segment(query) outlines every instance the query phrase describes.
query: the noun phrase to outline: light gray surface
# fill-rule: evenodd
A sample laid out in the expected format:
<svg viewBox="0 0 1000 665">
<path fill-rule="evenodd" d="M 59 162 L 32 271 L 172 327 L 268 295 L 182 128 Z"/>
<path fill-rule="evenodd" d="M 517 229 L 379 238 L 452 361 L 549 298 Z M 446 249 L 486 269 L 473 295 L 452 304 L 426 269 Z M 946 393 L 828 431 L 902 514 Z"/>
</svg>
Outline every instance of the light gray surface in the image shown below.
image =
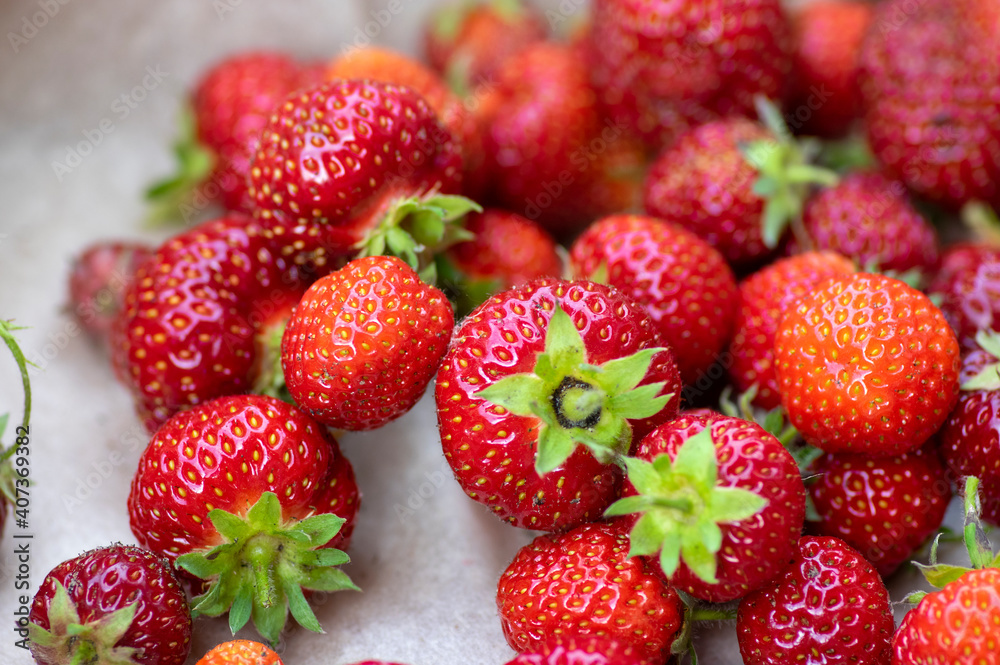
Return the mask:
<svg viewBox="0 0 1000 665">
<path fill-rule="evenodd" d="M 0 5 L 0 243 L 0 315 L 32 327 L 20 334 L 26 353 L 42 367 L 33 373 L 35 404 L 32 438 L 31 528 L 23 531 L 8 523 L 0 549 L 0 663 L 31 663 L 27 653 L 15 648 L 11 620 L 15 608 L 13 532 L 32 533 L 30 569 L 31 595 L 50 568 L 86 549 L 114 541 L 133 542 L 124 505 L 131 476 L 146 439 L 123 389 L 114 382 L 105 356 L 85 338 L 62 310 L 69 261 L 85 244 L 107 237 L 141 237 L 153 242 L 165 234 L 141 228 L 143 187 L 171 169 L 169 146 L 179 103 L 193 79 L 217 58 L 240 49 L 278 47 L 305 57 L 326 57 L 351 44 L 375 11 L 398 6 L 387 25 L 369 24 L 378 42 L 411 51 L 428 0 L 320 1 L 270 3 L 257 0 L 178 0 L 130 3 L 108 0 L 9 0 Z M 288 665 L 339 665 L 377 657 L 415 665 L 499 665 L 510 658 L 494 609 L 495 581 L 518 547 L 530 540 L 529 533 L 505 527 L 462 494 L 451 477 L 437 441 L 432 402 L 427 395 L 414 412 L 378 433 L 342 436 L 343 448 L 355 465 L 364 497 L 348 570 L 364 594 L 338 593 L 316 611 L 328 634 L 291 633 L 283 649 Z M 705 632 L 699 640 L 704 663 L 739 663 L 731 626 Z M 19 411 L 20 397 L 12 362 L 0 353 L 0 409 Z M 191 661 L 228 636 L 222 621 L 197 621 Z M 72 149 L 88 152 L 76 166 L 69 155 Z M 913 576 L 897 581 L 896 588 L 910 588 Z M 581 3 L 563 0 L 562 6 L 571 11 Z M 39 29 L 24 29 L 34 19 Z"/>
</svg>

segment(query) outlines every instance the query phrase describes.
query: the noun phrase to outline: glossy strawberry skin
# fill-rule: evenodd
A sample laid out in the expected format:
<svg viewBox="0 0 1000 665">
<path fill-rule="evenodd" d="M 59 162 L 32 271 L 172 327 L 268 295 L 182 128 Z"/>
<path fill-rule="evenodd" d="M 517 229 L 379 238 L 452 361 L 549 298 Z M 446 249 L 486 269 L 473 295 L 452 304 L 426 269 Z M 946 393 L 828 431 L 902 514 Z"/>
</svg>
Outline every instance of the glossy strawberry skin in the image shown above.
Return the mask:
<svg viewBox="0 0 1000 665">
<path fill-rule="evenodd" d="M 932 274 L 939 261 L 938 243 L 933 227 L 910 205 L 902 182 L 890 180 L 880 173 L 855 172 L 846 176 L 835 186 L 823 190 L 807 202 L 803 212 L 803 224 L 816 249 L 833 251 L 852 259 L 863 269 L 903 272 L 915 269 L 926 275 Z"/>
<path fill-rule="evenodd" d="M 705 124 L 684 134 L 658 157 L 648 173 L 644 186 L 644 208 L 648 214 L 676 224 L 693 232 L 721 252 L 732 265 L 751 264 L 774 253 L 764 245 L 762 234 L 762 219 L 764 200 L 752 190 L 759 173 L 740 151 L 739 146 L 753 141 L 774 140 L 773 136 L 762 126 L 748 119 L 736 117 Z"/>
<path fill-rule="evenodd" d="M 959 348 L 956 338 L 939 310 L 922 294 L 891 277 L 858 273 L 829 279 L 784 314 L 776 336 L 775 359 L 782 401 L 791 422 L 808 442 L 828 452 L 855 452 L 878 456 L 895 456 L 919 447 L 942 425 L 958 396 Z"/>
<path fill-rule="evenodd" d="M 315 273 L 326 270 L 326 257 L 315 235 L 307 230 L 287 228 L 272 223 L 269 230 L 250 218 L 232 215 L 200 225 L 167 241 L 138 270 L 124 297 L 124 307 L 112 331 L 112 359 L 118 378 L 132 391 L 138 413 L 152 432 L 176 412 L 219 396 L 250 392 L 260 364 L 256 335 L 268 321 L 297 302 Z"/>
<path fill-rule="evenodd" d="M 314 283 L 303 296 L 289 320 L 282 341 L 282 367 L 287 388 L 298 405 L 324 425 L 354 431 L 379 428 L 410 410 L 424 393 L 447 348 L 454 324 L 451 306 L 443 292 L 422 282 L 416 273 L 399 258 L 378 256 L 357 259 Z"/>
<path fill-rule="evenodd" d="M 251 175 L 256 217 L 266 225 L 284 223 L 308 225 L 318 230 L 326 247 L 335 253 L 349 254 L 379 222 L 391 202 L 428 192 L 455 193 L 460 189 L 462 165 L 461 147 L 424 99 L 408 88 L 384 83 L 355 80 L 333 82 L 299 91 L 278 106 L 262 132 L 261 146 L 256 155 Z"/>
<path fill-rule="evenodd" d="M 779 2 L 772 0 L 714 0 L 695 2 L 688 0 L 597 0 L 592 9 L 592 28 L 588 42 L 588 56 L 594 83 L 606 115 L 626 122 L 655 149 L 665 147 L 687 129 L 731 114 L 754 115 L 753 96 L 759 93 L 771 99 L 781 99 L 791 64 L 789 30 Z"/>
<path fill-rule="evenodd" d="M 753 402 L 764 409 L 772 409 L 780 405 L 781 401 L 774 366 L 774 342 L 779 323 L 784 311 L 829 277 L 853 272 L 854 266 L 848 259 L 831 252 L 810 252 L 777 261 L 750 276 L 741 283 L 739 289 L 740 308 L 736 318 L 732 342 L 729 348 L 731 359 L 729 374 L 736 389 L 742 394 L 754 386 L 758 388 Z"/>
<path fill-rule="evenodd" d="M 86 331 L 102 341 L 107 339 L 116 318 L 123 305 L 124 293 L 139 266 L 153 254 L 152 248 L 142 243 L 118 241 L 96 243 L 86 248 L 74 259 L 69 278 L 69 301 L 74 315 Z"/>
<path fill-rule="evenodd" d="M 1000 664 L 1000 638 L 996 627 L 1000 624 L 1000 569 L 989 568 L 968 572 L 957 580 L 946 585 L 942 590 L 928 594 L 904 618 L 892 641 L 892 665 L 930 665 L 934 663 L 981 663 L 988 665 Z"/>
<path fill-rule="evenodd" d="M 883 582 L 873 567 L 848 545 L 836 538 L 806 537 L 799 541 L 791 566 L 774 583 L 744 598 L 738 609 L 737 629 L 741 654 L 745 665 L 780 665 L 791 662 L 851 663 L 858 665 L 883 665 L 888 662 L 889 646 L 894 627 L 890 598 Z"/>
<path fill-rule="evenodd" d="M 435 394 L 443 451 L 461 486 L 471 498 L 488 506 L 500 518 L 515 526 L 540 530 L 559 530 L 599 518 L 618 492 L 623 474 L 617 466 L 600 464 L 584 447 L 579 447 L 561 467 L 539 478 L 534 469 L 539 419 L 515 415 L 475 395 L 478 391 L 504 377 L 533 370 L 537 356 L 544 351 L 545 330 L 556 302 L 572 317 L 584 340 L 589 364 L 598 364 L 630 355 L 642 349 L 664 346 L 649 317 L 638 303 L 611 288 L 588 282 L 542 279 L 494 296 L 474 311 L 458 327 L 438 373 Z M 680 380 L 671 352 L 657 353 L 641 385 L 665 381 L 661 394 L 675 395 L 653 418 L 632 422 L 634 442 L 659 423 L 678 413 Z"/>
<path fill-rule="evenodd" d="M 178 580 L 167 562 L 150 551 L 130 545 L 115 545 L 88 551 L 57 566 L 46 575 L 34 597 L 28 620 L 47 630 L 51 628 L 49 615 L 55 595 L 57 581 L 65 588 L 82 622 L 94 621 L 137 602 L 136 613 L 128 630 L 115 646 L 139 649 L 134 662 L 138 665 L 183 665 L 191 646 L 192 623 L 187 600 Z M 57 661 L 50 663 L 37 651 L 32 651 L 37 663 L 55 665 Z"/>
<path fill-rule="evenodd" d="M 249 640 L 233 640 L 214 647 L 201 658 L 196 665 L 283 665 L 283 662 L 275 652 L 263 644 Z"/>
<path fill-rule="evenodd" d="M 975 337 L 979 330 L 1000 330 L 1000 250 L 986 245 L 968 244 L 958 244 L 944 251 L 939 271 L 928 288 L 928 294 L 940 298 L 940 308 L 956 333 L 962 348 L 976 348 Z"/>
<path fill-rule="evenodd" d="M 677 418 L 655 429 L 633 449 L 633 456 L 651 462 L 664 453 L 674 459 L 685 440 L 710 427 L 718 463 L 717 479 L 720 486 L 747 490 L 766 498 L 769 503 L 762 512 L 734 524 L 721 524 L 722 547 L 717 556 L 717 584 L 710 584 L 697 577 L 683 562 L 669 581 L 676 588 L 708 602 L 728 602 L 742 597 L 780 575 L 789 561 L 801 532 L 805 516 L 805 491 L 796 462 L 778 440 L 754 423 L 720 414 L 685 412 Z M 628 496 L 637 493 L 628 481 L 621 495 Z M 649 564 L 662 575 L 657 559 L 652 558 Z M 627 523 L 636 518 L 625 518 Z"/>
<path fill-rule="evenodd" d="M 952 494 L 947 471 L 933 448 L 921 448 L 898 457 L 873 458 L 856 454 L 825 454 L 813 464 L 809 475 L 814 476 L 807 489 L 821 521 L 809 524 L 817 535 L 839 538 L 856 550 L 871 563 L 882 577 L 888 577 L 912 557 L 915 551 L 935 533 L 941 525 Z"/>
<path fill-rule="evenodd" d="M 643 657 L 639 648 L 632 644 L 600 637 L 584 637 L 570 636 L 549 641 L 532 653 L 522 653 L 505 665 L 651 665 L 651 661 Z"/>
<path fill-rule="evenodd" d="M 615 526 L 599 523 L 582 525 L 564 534 L 540 536 L 520 550 L 498 581 L 497 604 L 505 637 L 512 648 L 521 653 L 539 650 L 555 635 L 581 638 L 593 635 L 618 640 L 632 647 L 652 665 L 661 665 L 669 659 L 671 646 L 683 620 L 683 606 L 676 592 L 653 573 L 641 559 L 628 557 L 629 543 L 627 535 Z"/>
<path fill-rule="evenodd" d="M 359 503 L 359 494 L 350 462 L 342 455 L 335 440 L 321 426 L 293 406 L 266 396 L 243 395 L 219 398 L 174 416 L 157 431 L 140 459 L 137 472 L 132 481 L 128 504 L 131 530 L 141 544 L 172 561 L 184 553 L 209 550 L 223 540 L 207 516 L 215 507 L 242 517 L 264 492 L 275 492 L 281 501 L 283 521 L 299 520 L 316 513 L 333 513 L 347 520 L 326 547 L 347 549 Z"/>
<path fill-rule="evenodd" d="M 613 215 L 594 222 L 572 245 L 570 253 L 570 269 L 577 278 L 594 279 L 603 273 L 608 284 L 633 298 L 646 308 L 661 334 L 673 349 L 683 381 L 687 384 L 695 382 L 715 361 L 732 334 L 735 313 L 732 304 L 738 297 L 735 277 L 719 253 L 692 233 L 673 224 L 649 217 L 633 215 Z"/>
</svg>

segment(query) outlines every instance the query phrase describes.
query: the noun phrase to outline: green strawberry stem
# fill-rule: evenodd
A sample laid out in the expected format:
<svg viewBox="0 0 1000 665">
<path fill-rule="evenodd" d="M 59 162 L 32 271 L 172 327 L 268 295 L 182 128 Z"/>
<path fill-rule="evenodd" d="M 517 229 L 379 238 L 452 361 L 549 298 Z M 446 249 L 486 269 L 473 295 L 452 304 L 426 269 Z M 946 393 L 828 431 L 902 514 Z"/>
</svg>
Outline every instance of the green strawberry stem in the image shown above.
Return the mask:
<svg viewBox="0 0 1000 665">
<path fill-rule="evenodd" d="M 0 320 L 0 336 L 12 354 L 20 372 L 23 396 L 23 412 L 21 426 L 26 432 L 29 428 L 32 402 L 30 380 L 28 369 L 29 363 L 26 359 L 15 338 L 13 333 L 24 328 L 15 326 L 11 321 Z M 16 476 L 11 461 L 17 446 L 12 445 L 4 449 L 0 438 L 0 495 L 13 502 L 15 499 Z M 9 414 L 1 414 L 0 419 L 0 437 L 4 435 L 9 419 Z"/>
<path fill-rule="evenodd" d="M 979 346 L 997 360 L 997 362 L 988 364 L 973 377 L 961 385 L 961 390 L 968 391 L 985 390 L 989 391 L 1000 390 L 1000 334 L 993 331 L 979 330 L 976 336 L 976 341 Z"/>
<path fill-rule="evenodd" d="M 646 375 L 656 353 L 665 350 L 660 348 L 645 349 L 625 358 L 615 359 L 600 365 L 589 365 L 583 339 L 569 315 L 558 305 L 554 310 L 546 332 L 544 352 L 539 354 L 532 372 L 505 377 L 478 391 L 476 395 L 517 415 L 537 418 L 539 422 L 535 471 L 540 476 L 552 471 L 564 463 L 580 444 L 586 446 L 600 462 L 609 463 L 627 452 L 631 444 L 632 430 L 628 420 L 648 418 L 660 412 L 673 395 L 657 396 L 664 386 L 663 382 L 638 386 Z"/>
<path fill-rule="evenodd" d="M 660 553 L 660 564 L 667 578 L 675 573 L 682 560 L 697 577 L 711 584 L 716 583 L 717 554 L 722 544 L 722 533 L 719 525 L 735 523 L 749 518 L 765 508 L 767 500 L 747 490 L 720 486 L 717 479 L 718 463 L 710 430 L 706 428 L 686 440 L 678 450 L 675 460 L 662 453 L 653 462 L 627 457 L 623 458 L 630 481 L 638 493 L 618 500 L 607 509 L 604 516 L 611 517 L 637 513 L 641 514 L 630 534 L 630 556 L 651 556 Z"/>
<path fill-rule="evenodd" d="M 149 226 L 162 226 L 175 223 L 182 219 L 181 209 L 191 202 L 196 193 L 197 188 L 207 181 L 215 167 L 216 158 L 213 152 L 202 145 L 197 136 L 197 131 L 193 109 L 183 108 L 179 118 L 180 129 L 173 150 L 177 163 L 175 174 L 155 183 L 146 190 L 145 196 L 151 207 L 147 220 Z"/>
<path fill-rule="evenodd" d="M 55 593 L 48 611 L 49 630 L 34 623 L 28 625 L 29 640 L 34 644 L 33 651 L 38 662 L 66 663 L 70 665 L 134 665 L 137 661 L 138 652 L 135 648 L 115 646 L 129 630 L 138 608 L 137 602 L 82 624 L 77 610 L 63 585 L 57 580 Z"/>
<path fill-rule="evenodd" d="M 178 557 L 177 566 L 208 582 L 208 590 L 192 602 L 194 612 L 210 616 L 219 616 L 228 612 L 231 631 L 235 634 L 251 619 L 260 635 L 275 645 L 290 613 L 301 626 L 316 633 L 323 630 L 304 596 L 303 589 L 320 591 L 359 590 L 343 572 L 336 567 L 348 562 L 349 558 L 343 551 L 324 547 L 339 531 L 345 520 L 333 514 L 317 514 L 300 521 L 286 522 L 281 519 L 281 504 L 273 492 L 264 492 L 243 518 L 217 508 L 209 513 L 209 519 L 225 541 L 207 552 L 191 552 Z"/>
</svg>

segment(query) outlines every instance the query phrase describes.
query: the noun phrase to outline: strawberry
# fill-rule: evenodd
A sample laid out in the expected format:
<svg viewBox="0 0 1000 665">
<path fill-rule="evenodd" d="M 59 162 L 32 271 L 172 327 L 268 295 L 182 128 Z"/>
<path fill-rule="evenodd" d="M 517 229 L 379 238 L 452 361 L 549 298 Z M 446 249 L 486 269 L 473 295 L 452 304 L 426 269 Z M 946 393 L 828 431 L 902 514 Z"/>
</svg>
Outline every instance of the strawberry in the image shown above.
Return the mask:
<svg viewBox="0 0 1000 665">
<path fill-rule="evenodd" d="M 287 315 L 313 278 L 312 272 L 326 270 L 326 256 L 313 233 L 303 229 L 286 227 L 273 223 L 266 229 L 258 221 L 233 214 L 198 226 L 167 241 L 139 269 L 124 295 L 124 307 L 111 335 L 112 359 L 118 378 L 131 389 L 140 416 L 152 432 L 176 412 L 219 396 L 249 392 L 257 382 L 264 386 L 272 381 L 259 370 L 272 366 L 264 359 L 269 329 Z"/>
<path fill-rule="evenodd" d="M 780 405 L 780 395 L 774 367 L 774 344 L 779 322 L 784 312 L 825 280 L 833 276 L 854 272 L 854 265 L 848 260 L 831 252 L 808 252 L 793 257 L 780 260 L 753 274 L 741 283 L 739 289 L 740 307 L 736 317 L 735 332 L 729 349 L 731 357 L 729 374 L 736 389 L 742 393 L 756 386 L 753 402 L 764 409 L 773 409 Z"/>
<path fill-rule="evenodd" d="M 835 277 L 818 286 L 786 312 L 779 325 L 775 345 L 775 365 L 782 401 L 791 422 L 807 442 L 829 453 L 854 452 L 874 456 L 896 456 L 921 446 L 945 421 L 958 396 L 959 346 L 943 315 L 925 295 L 897 280 L 879 275 L 860 273 Z"/>
<path fill-rule="evenodd" d="M 573 635 L 563 638 L 556 638 L 545 643 L 533 653 L 522 653 L 505 665 L 649 665 L 650 661 L 642 657 L 639 648 L 632 644 L 600 637 L 578 637 Z"/>
<path fill-rule="evenodd" d="M 131 530 L 142 545 L 168 558 L 189 574 L 207 581 L 207 591 L 192 601 L 194 611 L 214 617 L 229 612 L 229 623 L 234 634 L 251 618 L 260 635 L 274 645 L 290 612 L 301 626 L 320 633 L 321 629 L 303 594 L 303 589 L 330 591 L 356 588 L 337 566 L 349 560 L 340 549 L 347 547 L 358 506 L 358 492 L 351 465 L 341 454 L 335 440 L 316 422 L 289 404 L 264 396 L 243 395 L 219 398 L 174 416 L 157 431 L 140 459 L 128 501 Z"/>
<path fill-rule="evenodd" d="M 888 662 L 889 646 L 894 624 L 888 591 L 875 569 L 847 544 L 837 538 L 825 537 L 805 537 L 799 540 L 791 566 L 773 583 L 745 597 L 739 605 L 737 624 L 740 652 L 745 665 L 780 665 L 791 662 L 812 663 L 850 663 L 858 665 L 883 665 Z"/>
<path fill-rule="evenodd" d="M 197 665 L 283 665 L 281 658 L 272 650 L 263 644 L 249 640 L 232 640 L 214 647 L 198 660 Z"/>
<path fill-rule="evenodd" d="M 1000 330 L 1000 249 L 985 245 L 968 243 L 952 246 L 943 253 L 939 271 L 928 287 L 928 293 L 933 297 L 939 298 L 940 308 L 956 333 L 962 348 L 974 348 L 976 335 L 979 330 Z"/>
<path fill-rule="evenodd" d="M 806 203 L 803 213 L 803 224 L 814 248 L 833 251 L 852 259 L 866 270 L 899 273 L 914 271 L 923 276 L 931 274 L 939 262 L 938 242 L 933 228 L 909 202 L 903 183 L 889 179 L 877 172 L 855 172 L 846 176 L 835 186 L 823 190 Z M 799 249 L 794 239 L 790 245 L 793 252 Z"/>
<path fill-rule="evenodd" d="M 598 517 L 617 494 L 622 472 L 610 462 L 652 427 L 678 413 L 680 382 L 673 358 L 640 305 L 611 288 L 589 282 L 543 279 L 497 294 L 471 313 L 457 329 L 438 373 L 435 396 L 443 451 L 460 485 L 471 498 L 488 506 L 500 518 L 518 527 L 557 531 Z"/>
<path fill-rule="evenodd" d="M 573 244 L 570 253 L 570 271 L 578 277 L 606 283 L 632 297 L 646 308 L 662 336 L 674 351 L 683 381 L 687 384 L 693 383 L 712 365 L 732 334 L 735 313 L 731 304 L 738 296 L 735 278 L 721 255 L 700 238 L 678 226 L 649 217 L 630 215 L 613 215 L 594 222 Z"/>
<path fill-rule="evenodd" d="M 497 605 L 504 634 L 511 647 L 522 653 L 541 650 L 553 637 L 574 637 L 578 639 L 594 636 L 616 640 L 630 647 L 644 660 L 653 665 L 661 665 L 668 660 L 682 624 L 683 605 L 677 593 L 650 570 L 642 560 L 628 556 L 628 538 L 619 528 L 607 524 L 593 523 L 579 526 L 564 534 L 540 536 L 520 549 L 501 576 L 498 584 Z M 593 655 L 586 662 L 601 662 Z"/>
<path fill-rule="evenodd" d="M 33 600 L 29 616 L 29 639 L 32 656 L 39 665 L 58 665 L 66 663 L 99 663 L 111 665 L 183 665 L 191 646 L 192 622 L 184 592 L 169 565 L 164 559 L 142 548 L 117 544 L 92 550 L 60 564 L 47 574 Z"/>
<path fill-rule="evenodd" d="M 978 0 L 927 0 L 902 12 L 892 3 L 877 5 L 862 49 L 860 83 L 863 96 L 867 134 L 872 151 L 892 178 L 900 179 L 920 196 L 956 208 L 973 199 L 994 201 L 1000 193 L 1000 109 L 995 94 L 1000 81 L 1000 61 L 993 57 L 997 44 L 995 25 L 990 26 L 976 5 L 988 11 L 993 3 Z"/>
<path fill-rule="evenodd" d="M 757 93 L 773 99 L 780 98 L 790 67 L 789 28 L 778 0 L 714 0 L 695 2 L 691 0 L 595 0 L 593 7 L 587 54 L 595 88 L 606 114 L 624 123 L 656 148 L 664 148 L 687 129 L 730 114 L 752 115 Z"/>
<path fill-rule="evenodd" d="M 813 480 L 806 486 L 819 520 L 810 524 L 817 535 L 836 537 L 854 548 L 871 563 L 882 577 L 887 577 L 897 570 L 941 525 L 952 494 L 946 470 L 934 449 L 920 448 L 898 457 L 871 458 L 863 454 L 826 454 L 815 461 L 810 469 Z"/>
<path fill-rule="evenodd" d="M 866 2 L 853 0 L 821 0 L 798 6 L 789 16 L 792 32 L 793 54 L 791 79 L 792 83 L 788 106 L 800 133 L 835 138 L 846 133 L 861 112 L 861 97 L 858 82 L 859 57 L 863 40 L 872 19 L 872 6 Z"/>
<path fill-rule="evenodd" d="M 356 431 L 378 428 L 409 411 L 425 391 L 446 350 L 455 321 L 450 304 L 442 291 L 423 283 L 414 271 L 399 258 L 382 256 L 357 259 L 314 283 L 305 293 L 288 322 L 282 341 L 281 362 L 286 386 L 297 404 L 320 422 L 334 428 Z"/>
<path fill-rule="evenodd" d="M 978 346 L 963 356 L 960 378 L 962 390 L 955 406 L 939 433 L 941 452 L 950 469 L 958 475 L 976 475 L 981 483 L 983 518 L 995 524 L 1000 524 L 1000 334 L 981 332 L 978 336 Z"/>
<path fill-rule="evenodd" d="M 657 428 L 639 443 L 632 457 L 624 458 L 629 478 L 621 499 L 608 509 L 607 516 L 639 514 L 630 533 L 631 556 L 651 556 L 659 552 L 658 569 L 673 586 L 695 597 L 712 602 L 727 602 L 742 597 L 780 575 L 789 562 L 802 529 L 805 513 L 805 491 L 796 462 L 777 439 L 753 422 L 717 414 L 685 414 Z"/>
<path fill-rule="evenodd" d="M 153 249 L 139 242 L 110 241 L 96 243 L 88 247 L 74 259 L 69 278 L 69 300 L 72 313 L 87 332 L 101 341 L 108 339 L 112 325 L 122 307 L 125 289 L 140 265 L 153 254 Z"/>
</svg>

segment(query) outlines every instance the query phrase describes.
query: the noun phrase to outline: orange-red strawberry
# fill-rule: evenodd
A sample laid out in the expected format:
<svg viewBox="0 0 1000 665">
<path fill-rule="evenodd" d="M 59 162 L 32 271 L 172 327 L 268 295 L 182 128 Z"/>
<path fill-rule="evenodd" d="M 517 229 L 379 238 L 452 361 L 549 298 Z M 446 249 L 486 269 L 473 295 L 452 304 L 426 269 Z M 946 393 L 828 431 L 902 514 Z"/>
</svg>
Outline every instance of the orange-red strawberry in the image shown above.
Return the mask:
<svg viewBox="0 0 1000 665">
<path fill-rule="evenodd" d="M 343 551 L 349 540 L 360 500 L 352 468 L 324 428 L 293 406 L 266 396 L 241 395 L 216 399 L 174 416 L 157 431 L 140 459 L 128 500 L 131 530 L 139 542 L 208 584 L 205 593 L 191 601 L 196 612 L 215 617 L 229 612 L 229 625 L 235 634 L 251 617 L 259 633 L 271 644 L 276 643 L 289 613 L 306 629 L 322 632 L 302 590 L 331 591 L 356 588 L 336 566 L 349 561 Z"/>
<path fill-rule="evenodd" d="M 879 275 L 858 273 L 829 279 L 787 310 L 779 325 L 775 345 L 775 364 L 782 400 L 791 421 L 807 442 L 828 452 L 854 452 L 877 456 L 895 456 L 919 447 L 940 428 L 957 399 L 960 358 L 958 342 L 942 314 L 925 295 L 897 280 Z"/>
<path fill-rule="evenodd" d="M 123 306 L 124 292 L 139 266 L 152 255 L 153 249 L 144 244 L 135 242 L 112 241 L 96 243 L 86 248 L 73 262 L 69 280 L 69 302 L 73 314 L 86 331 L 102 342 L 108 339 L 113 324 Z"/>
<path fill-rule="evenodd" d="M 976 348 L 975 338 L 979 331 L 1000 330 L 1000 248 L 979 244 L 958 244 L 945 251 L 942 257 L 940 269 L 926 290 L 931 296 L 939 298 L 940 308 L 956 333 L 960 343 L 964 349 Z"/>
<path fill-rule="evenodd" d="M 499 579 L 497 605 L 505 637 L 512 648 L 521 653 L 539 650 L 554 638 L 599 636 L 619 641 L 630 646 L 650 665 L 663 665 L 670 657 L 683 620 L 683 605 L 677 593 L 649 569 L 642 559 L 630 557 L 628 537 L 619 528 L 607 524 L 596 523 L 582 525 L 564 534 L 540 536 L 520 550 Z M 600 663 L 596 654 L 581 662 Z"/>
<path fill-rule="evenodd" d="M 263 644 L 249 640 L 231 640 L 215 647 L 208 651 L 195 665 L 283 665 L 281 658 L 272 650 Z"/>
<path fill-rule="evenodd" d="M 555 531 L 598 518 L 609 503 L 617 497 L 622 471 L 610 461 L 628 450 L 633 441 L 678 412 L 680 384 L 675 362 L 642 306 L 614 289 L 590 282 L 543 279 L 497 294 L 471 313 L 457 329 L 438 374 L 435 394 L 443 451 L 461 486 L 471 498 L 487 505 L 499 518 L 520 527 Z"/>
<path fill-rule="evenodd" d="M 320 422 L 334 428 L 356 431 L 378 428 L 410 410 L 425 391 L 447 348 L 454 324 L 451 306 L 443 292 L 422 282 L 416 273 L 399 258 L 378 256 L 357 259 L 314 283 L 305 293 L 288 321 L 282 341 L 281 361 L 286 387 L 297 404 Z"/>
</svg>

